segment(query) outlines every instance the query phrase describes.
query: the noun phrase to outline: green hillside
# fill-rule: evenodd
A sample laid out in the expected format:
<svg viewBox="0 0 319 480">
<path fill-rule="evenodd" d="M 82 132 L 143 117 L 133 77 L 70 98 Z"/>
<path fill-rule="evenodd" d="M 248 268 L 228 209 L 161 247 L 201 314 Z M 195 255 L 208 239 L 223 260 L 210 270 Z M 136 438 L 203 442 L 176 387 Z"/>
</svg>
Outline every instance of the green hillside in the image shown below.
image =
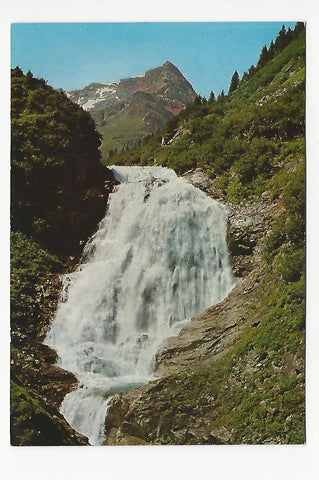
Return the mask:
<svg viewBox="0 0 319 480">
<path fill-rule="evenodd" d="M 58 411 L 52 412 L 43 400 L 34 397 L 34 392 L 43 396 L 42 366 L 50 356 L 51 363 L 55 363 L 55 353 L 40 347 L 39 335 L 50 319 L 56 305 L 59 288 L 58 273 L 64 272 L 71 255 L 77 258 L 81 251 L 81 244 L 94 230 L 106 207 L 107 195 L 104 184 L 111 174 L 100 162 L 100 137 L 89 114 L 67 99 L 65 95 L 48 86 L 44 80 L 34 78 L 31 72 L 25 74 L 17 67 L 12 70 L 11 127 L 11 292 L 11 441 L 13 445 L 83 444 L 83 439 L 75 437 L 72 429 L 66 430 L 63 422 L 54 422 Z M 51 370 L 51 383 L 55 372 Z"/>
<path fill-rule="evenodd" d="M 95 112 L 94 110 L 90 113 L 96 124 L 99 132 L 104 139 L 100 148 L 102 157 L 104 161 L 110 160 L 115 152 L 118 152 L 140 144 L 143 138 L 162 127 L 168 119 L 172 117 L 172 113 L 165 109 L 165 104 L 161 99 L 157 99 L 155 95 L 151 95 L 145 92 L 136 92 L 133 97 L 129 105 L 122 111 L 115 113 L 100 111 Z M 102 116 L 107 116 L 107 121 L 99 119 Z"/>
<path fill-rule="evenodd" d="M 297 23 L 294 31 L 282 29 L 274 42 L 262 50 L 258 64 L 250 69 L 228 94 L 211 95 L 210 100 L 201 99 L 168 122 L 162 132 L 144 141 L 143 146 L 121 154 L 112 159 L 114 164 L 144 165 L 159 164 L 173 168 L 180 174 L 195 168 L 201 168 L 212 181 L 212 190 L 227 203 L 245 205 L 251 202 L 258 204 L 260 198 L 266 198 L 275 206 L 276 220 L 270 218 L 271 230 L 267 233 L 261 259 L 262 269 L 258 270 L 249 290 L 243 296 L 236 308 L 246 308 L 244 321 L 253 325 L 244 330 L 240 338 L 224 356 L 208 367 L 199 367 L 194 371 L 167 375 L 141 397 L 140 403 L 149 405 L 142 422 L 138 406 L 125 421 L 145 425 L 152 421 L 153 429 L 142 438 L 152 443 L 178 443 L 177 434 L 181 428 L 197 424 L 209 425 L 212 431 L 227 431 L 231 443 L 303 443 L 305 439 L 305 394 L 304 390 L 305 334 L 305 32 L 303 23 Z M 185 443 L 198 443 L 196 437 L 181 437 Z M 186 410 L 191 416 L 189 421 L 180 419 Z M 161 411 L 162 433 L 156 423 Z M 207 398 L 213 398 L 214 408 L 209 407 Z M 257 366 L 251 369 L 252 358 Z M 251 296 L 251 303 L 248 307 L 247 299 Z M 214 442 L 214 434 L 207 443 Z"/>
<path fill-rule="evenodd" d="M 11 214 L 12 230 L 24 232 L 58 253 L 75 253 L 79 240 L 86 239 L 102 215 L 105 207 L 104 190 L 104 182 L 109 176 L 108 170 L 101 166 L 99 148 L 101 140 L 90 115 L 67 99 L 65 95 L 48 86 L 44 80 L 34 78 L 30 71 L 25 75 L 18 67 L 12 70 L 12 97 L 11 105 L 12 149 L 11 161 L 12 195 Z"/>
<path fill-rule="evenodd" d="M 304 102 L 305 80 L 305 42 L 303 24 L 298 24 L 293 32 L 288 30 L 283 41 L 279 35 L 265 64 L 262 54 L 256 68 L 252 66 L 243 76 L 237 89 L 226 96 L 222 91 L 215 102 L 202 99 L 189 106 L 168 122 L 163 131 L 145 140 L 143 146 L 118 155 L 113 161 L 118 164 L 137 165 L 149 165 L 158 164 L 172 168 L 181 174 L 192 168 L 200 167 L 204 169 L 210 178 L 218 178 L 217 184 L 230 200 L 236 201 L 262 192 L 267 186 L 270 180 L 290 155 L 304 155 Z"/>
</svg>

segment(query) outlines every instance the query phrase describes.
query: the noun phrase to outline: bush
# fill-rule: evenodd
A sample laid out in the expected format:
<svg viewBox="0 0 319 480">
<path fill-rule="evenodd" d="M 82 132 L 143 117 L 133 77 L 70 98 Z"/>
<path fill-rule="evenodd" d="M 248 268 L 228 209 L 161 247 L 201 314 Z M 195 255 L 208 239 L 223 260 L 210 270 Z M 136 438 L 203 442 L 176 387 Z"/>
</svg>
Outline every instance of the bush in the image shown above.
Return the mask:
<svg viewBox="0 0 319 480">
<path fill-rule="evenodd" d="M 284 281 L 288 283 L 299 281 L 305 270 L 305 253 L 304 248 L 300 250 L 295 251 L 285 254 L 282 260 L 281 265 L 280 272 Z"/>
<path fill-rule="evenodd" d="M 264 137 L 255 137 L 247 149 L 246 153 L 239 157 L 234 166 L 234 168 L 243 184 L 246 184 L 250 182 L 260 174 L 264 174 L 268 175 L 272 170 L 273 157 L 277 149 L 275 143 Z"/>
<path fill-rule="evenodd" d="M 291 178 L 285 186 L 283 194 L 283 203 L 287 211 L 288 215 L 285 227 L 287 238 L 297 245 L 303 245 L 305 238 L 305 167 L 303 162 L 291 176 Z"/>
</svg>

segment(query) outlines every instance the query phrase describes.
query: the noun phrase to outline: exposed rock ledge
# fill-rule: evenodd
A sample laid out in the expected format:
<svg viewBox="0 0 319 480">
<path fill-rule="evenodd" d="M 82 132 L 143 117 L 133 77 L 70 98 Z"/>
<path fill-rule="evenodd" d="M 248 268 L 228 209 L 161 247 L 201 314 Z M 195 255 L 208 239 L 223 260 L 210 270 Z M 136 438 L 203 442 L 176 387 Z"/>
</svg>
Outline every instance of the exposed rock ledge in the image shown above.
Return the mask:
<svg viewBox="0 0 319 480">
<path fill-rule="evenodd" d="M 244 330 L 258 325 L 259 320 L 250 314 L 252 305 L 256 299 L 256 290 L 264 273 L 262 252 L 265 240 L 270 231 L 270 226 L 275 217 L 280 214 L 280 208 L 265 193 L 258 200 L 237 205 L 227 204 L 229 211 L 227 237 L 233 269 L 239 280 L 226 299 L 203 312 L 182 329 L 179 335 L 169 339 L 156 356 L 156 372 L 160 378 L 138 389 L 120 394 L 115 396 L 109 408 L 106 420 L 106 445 L 132 445 L 169 443 L 166 436 L 169 431 L 174 444 L 223 444 L 231 443 L 232 432 L 228 432 L 223 426 L 213 421 L 214 398 L 208 398 L 198 404 L 197 410 L 182 411 L 179 415 L 168 415 L 171 398 L 166 398 L 165 393 L 166 388 L 165 380 L 175 373 L 189 373 L 212 365 L 232 348 Z M 187 178 L 196 186 L 217 199 L 219 194 L 213 187 L 213 183 L 199 170 L 187 174 Z M 257 359 L 252 359 L 250 369 L 254 370 Z M 258 311 L 260 316 L 267 313 Z"/>
</svg>

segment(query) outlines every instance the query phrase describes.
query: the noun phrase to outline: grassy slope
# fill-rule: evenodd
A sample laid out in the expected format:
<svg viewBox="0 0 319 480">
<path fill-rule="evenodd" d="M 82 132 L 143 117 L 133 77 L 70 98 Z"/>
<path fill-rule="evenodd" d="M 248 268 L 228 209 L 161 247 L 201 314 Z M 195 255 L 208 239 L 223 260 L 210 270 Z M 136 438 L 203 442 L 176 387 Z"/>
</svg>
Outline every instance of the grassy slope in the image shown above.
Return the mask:
<svg viewBox="0 0 319 480">
<path fill-rule="evenodd" d="M 132 138 L 140 139 L 148 133 L 144 128 L 142 119 L 137 116 L 128 119 L 124 117 L 120 117 L 110 122 L 105 126 L 102 125 L 97 127 L 104 140 L 101 146 L 101 152 L 103 159 L 108 159 L 110 151 L 121 151 L 124 145 L 128 145 Z"/>
<path fill-rule="evenodd" d="M 141 92 L 137 92 L 130 105 L 118 113 L 107 115 L 107 123 L 99 118 L 99 110 L 96 114 L 92 111 L 92 117 L 96 120 L 97 129 L 103 138 L 102 144 L 100 148 L 103 160 L 105 163 L 110 156 L 110 151 L 116 151 L 120 152 L 124 149 L 141 143 L 143 138 L 162 127 L 172 114 L 164 108 L 164 102 L 154 96 L 146 94 Z"/>
<path fill-rule="evenodd" d="M 240 339 L 229 352 L 210 366 L 191 372 L 175 373 L 163 378 L 153 392 L 148 404 L 156 405 L 157 415 L 161 414 L 162 431 L 160 435 L 156 434 L 156 428 L 147 440 L 151 443 L 170 444 L 176 443 L 176 433 L 181 427 L 190 428 L 196 424 L 203 424 L 203 429 L 210 431 L 225 429 L 231 437 L 225 442 L 235 444 L 246 443 L 250 444 L 261 443 L 299 444 L 305 442 L 304 354 L 304 290 L 303 279 L 293 284 L 287 284 L 279 279 L 273 271 L 262 279 L 256 293 L 256 301 L 245 320 L 257 326 L 245 330 Z M 189 443 L 215 443 L 216 439 L 206 439 L 190 439 Z"/>
<path fill-rule="evenodd" d="M 153 393 L 152 402 L 167 415 L 167 431 L 159 436 L 147 439 L 152 443 L 177 443 L 173 431 L 181 422 L 187 424 L 184 412 L 201 412 L 213 427 L 223 427 L 232 432 L 232 443 L 303 443 L 305 439 L 304 349 L 305 331 L 305 254 L 304 232 L 305 228 L 304 125 L 304 32 L 262 68 L 240 85 L 238 89 L 224 101 L 192 108 L 178 116 L 175 122 L 167 125 L 165 130 L 142 147 L 128 152 L 114 159 L 114 163 L 128 163 L 153 164 L 154 160 L 182 172 L 197 166 L 203 167 L 229 202 L 238 202 L 257 197 L 267 190 L 271 197 L 278 200 L 283 213 L 278 221 L 274 223 L 264 251 L 264 274 L 259 283 L 254 307 L 249 312 L 250 318 L 256 321 L 257 327 L 247 329 L 232 350 L 210 368 L 190 373 L 173 374 L 163 379 Z M 172 138 L 177 131 L 177 139 L 170 145 L 160 146 L 161 137 Z M 205 402 L 206 395 L 214 396 L 215 400 L 213 411 Z M 252 372 L 248 367 L 253 358 L 259 367 Z"/>
</svg>

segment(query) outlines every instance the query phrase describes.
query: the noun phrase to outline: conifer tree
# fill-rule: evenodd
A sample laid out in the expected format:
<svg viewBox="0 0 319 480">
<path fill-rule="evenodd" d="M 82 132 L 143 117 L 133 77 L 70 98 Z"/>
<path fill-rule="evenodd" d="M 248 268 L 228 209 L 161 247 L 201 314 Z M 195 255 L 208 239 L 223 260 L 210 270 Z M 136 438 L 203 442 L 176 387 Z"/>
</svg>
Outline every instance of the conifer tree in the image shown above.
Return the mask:
<svg viewBox="0 0 319 480">
<path fill-rule="evenodd" d="M 259 69 L 266 65 L 269 59 L 269 53 L 266 45 L 264 45 L 261 52 L 257 65 L 257 69 Z"/>
<path fill-rule="evenodd" d="M 275 47 L 277 51 L 280 51 L 288 44 L 287 33 L 285 26 L 286 25 L 282 25 L 282 27 L 275 41 Z"/>
<path fill-rule="evenodd" d="M 23 72 L 19 66 L 17 66 L 11 70 L 11 76 L 14 77 L 23 77 Z"/>
<path fill-rule="evenodd" d="M 297 22 L 293 32 L 293 39 L 297 38 L 300 32 L 305 29 L 305 24 L 302 22 Z"/>
<path fill-rule="evenodd" d="M 248 80 L 249 76 L 250 75 L 246 72 L 244 72 L 242 78 L 241 82 L 244 82 Z"/>
<path fill-rule="evenodd" d="M 275 46 L 273 40 L 272 40 L 269 46 L 268 53 L 269 60 L 270 59 L 272 59 L 274 57 L 275 53 Z"/>
<path fill-rule="evenodd" d="M 215 102 L 216 100 L 215 95 L 213 91 L 211 91 L 210 94 L 208 102 L 211 103 Z"/>
<path fill-rule="evenodd" d="M 220 93 L 217 98 L 218 103 L 219 102 L 223 102 L 225 99 L 225 93 L 223 89 L 222 89 Z"/>
<path fill-rule="evenodd" d="M 256 67 L 253 65 L 252 64 L 248 71 L 248 74 L 250 77 L 254 75 L 256 71 Z"/>
<path fill-rule="evenodd" d="M 293 32 L 290 27 L 288 27 L 287 34 L 286 33 L 287 44 L 288 44 L 292 41 L 293 37 Z"/>
<path fill-rule="evenodd" d="M 238 88 L 239 82 L 239 75 L 237 71 L 235 71 L 232 77 L 228 93 L 229 94 L 231 93 Z"/>
<path fill-rule="evenodd" d="M 30 88 L 32 84 L 33 76 L 32 72 L 29 70 L 26 74 L 25 79 L 26 77 L 26 85 Z"/>
<path fill-rule="evenodd" d="M 201 105 L 202 103 L 202 97 L 199 95 L 198 94 L 195 98 L 194 103 L 196 105 Z"/>
</svg>

